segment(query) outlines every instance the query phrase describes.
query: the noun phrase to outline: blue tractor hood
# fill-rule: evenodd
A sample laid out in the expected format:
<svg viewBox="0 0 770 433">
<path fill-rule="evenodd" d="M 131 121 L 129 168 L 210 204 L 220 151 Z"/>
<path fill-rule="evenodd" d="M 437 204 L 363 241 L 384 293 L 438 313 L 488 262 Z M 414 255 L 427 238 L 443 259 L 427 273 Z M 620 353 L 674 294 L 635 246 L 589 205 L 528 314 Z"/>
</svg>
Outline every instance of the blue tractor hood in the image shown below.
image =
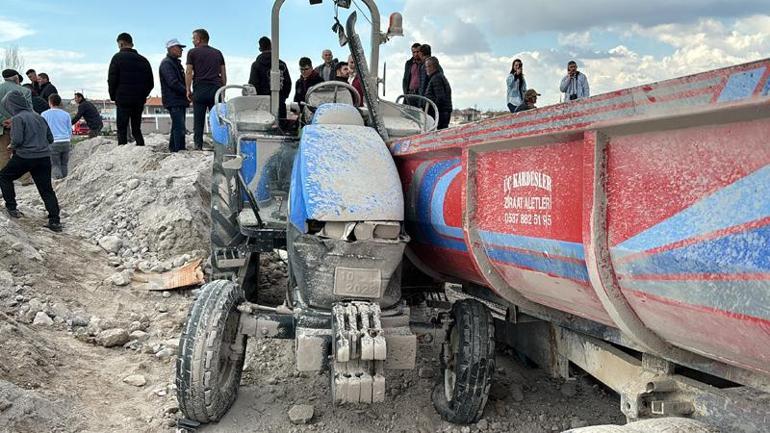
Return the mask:
<svg viewBox="0 0 770 433">
<path fill-rule="evenodd" d="M 402 188 L 398 173 L 391 155 L 382 139 L 374 129 L 364 126 L 331 124 L 312 124 L 304 128 L 292 173 L 289 203 L 290 221 L 302 234 L 307 232 L 307 220 L 346 222 L 359 221 L 404 221 L 404 204 Z"/>
</svg>

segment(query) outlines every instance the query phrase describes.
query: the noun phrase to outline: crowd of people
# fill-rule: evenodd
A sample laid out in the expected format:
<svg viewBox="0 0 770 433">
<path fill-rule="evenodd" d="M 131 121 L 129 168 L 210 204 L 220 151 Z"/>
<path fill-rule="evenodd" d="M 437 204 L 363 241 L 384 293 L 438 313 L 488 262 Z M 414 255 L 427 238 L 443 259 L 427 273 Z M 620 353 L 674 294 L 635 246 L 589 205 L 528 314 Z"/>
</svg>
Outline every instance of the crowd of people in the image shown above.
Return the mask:
<svg viewBox="0 0 770 433">
<path fill-rule="evenodd" d="M 0 186 L 8 213 L 16 219 L 22 215 L 16 208 L 13 182 L 26 175 L 35 183 L 49 213 L 48 228 L 60 232 L 59 207 L 50 179 L 67 177 L 72 127 L 83 118 L 89 129 L 89 137 L 98 136 L 103 128 L 102 118 L 97 108 L 78 91 L 74 96 L 78 111 L 73 117 L 61 108 L 62 100 L 48 74 L 29 69 L 25 74 L 30 82 L 24 84 L 21 74 L 11 68 L 2 71 L 3 81 L 0 85 Z M 210 35 L 204 28 L 192 31 L 193 48 L 188 51 L 184 67 L 181 60 L 186 46 L 174 38 L 165 43 L 166 55 L 159 67 L 162 102 L 170 117 L 169 151 L 176 152 L 186 149 L 186 111 L 193 105 L 193 148 L 201 150 L 207 112 L 214 107 L 216 90 L 228 84 L 225 60 L 221 51 L 209 45 Z M 144 145 L 141 124 L 145 103 L 155 85 L 151 65 L 134 47 L 132 35 L 120 32 L 116 40 L 119 51 L 112 57 L 108 71 L 108 88 L 110 99 L 115 102 L 118 145 L 126 145 L 132 137 L 138 147 Z M 424 109 L 437 120 L 437 129 L 448 128 L 453 108 L 451 86 L 429 44 L 414 43 L 411 47 L 412 56 L 405 63 L 402 86 L 406 104 Z M 324 82 L 336 81 L 348 84 L 354 104 L 364 105 L 364 86 L 351 55 L 346 61 L 339 61 L 328 48 L 321 52 L 321 63 L 315 67 L 308 56 L 299 59 L 299 77 L 294 84 L 294 103 L 304 103 L 310 88 Z M 521 59 L 514 59 L 507 80 L 507 106 L 512 113 L 535 109 L 539 92 L 528 88 Z M 270 72 L 272 64 L 272 45 L 269 38 L 263 37 L 258 40 L 259 54 L 252 65 L 248 82 L 259 95 L 270 95 Z M 559 88 L 565 102 L 588 97 L 590 93 L 587 77 L 577 70 L 577 62 L 570 61 Z M 279 123 L 287 121 L 286 103 L 292 90 L 292 81 L 288 66 L 280 59 Z"/>
</svg>

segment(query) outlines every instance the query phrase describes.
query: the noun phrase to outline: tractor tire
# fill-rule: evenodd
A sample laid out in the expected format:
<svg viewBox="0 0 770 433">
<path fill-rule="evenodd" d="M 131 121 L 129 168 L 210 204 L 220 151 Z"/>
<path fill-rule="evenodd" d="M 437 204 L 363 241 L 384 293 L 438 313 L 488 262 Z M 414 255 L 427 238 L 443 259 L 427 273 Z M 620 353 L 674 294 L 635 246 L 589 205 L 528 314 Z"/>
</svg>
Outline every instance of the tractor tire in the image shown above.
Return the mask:
<svg viewBox="0 0 770 433">
<path fill-rule="evenodd" d="M 236 307 L 243 302 L 243 292 L 234 282 L 223 280 L 217 280 L 204 285 L 199 296 L 191 308 L 181 336 L 177 355 L 176 372 L 177 399 L 181 410 L 187 418 L 202 423 L 206 423 L 219 420 L 227 411 L 235 401 L 240 382 L 245 355 L 246 337 L 238 334 L 238 329 L 240 314 Z M 233 345 L 237 343 L 240 337 L 240 350 L 234 351 Z"/>
<path fill-rule="evenodd" d="M 709 426 L 703 423 L 689 418 L 673 417 L 667 417 L 665 418 L 657 418 L 634 422 L 622 426 L 614 425 L 602 425 L 580 428 L 569 430 L 563 433 L 719 433 L 718 429 Z"/>
<path fill-rule="evenodd" d="M 444 373 L 432 392 L 432 400 L 435 408 L 444 420 L 457 424 L 469 424 L 477 422 L 482 416 L 488 397 L 491 384 L 495 370 L 495 349 L 493 317 L 487 307 L 479 301 L 468 299 L 455 302 L 450 313 L 451 321 L 446 341 L 442 347 L 442 365 Z"/>
<path fill-rule="evenodd" d="M 222 165 L 226 152 L 235 153 L 229 146 L 214 144 L 214 156 L 212 168 L 211 201 L 210 216 L 211 222 L 210 237 L 212 257 L 216 249 L 233 248 L 243 243 L 246 239 L 241 233 L 238 224 L 239 202 L 239 191 L 236 173 L 224 169 Z M 217 266 L 216 261 L 213 257 L 211 263 L 211 280 L 218 279 L 231 279 L 235 276 L 236 270 L 230 269 L 222 269 Z"/>
</svg>

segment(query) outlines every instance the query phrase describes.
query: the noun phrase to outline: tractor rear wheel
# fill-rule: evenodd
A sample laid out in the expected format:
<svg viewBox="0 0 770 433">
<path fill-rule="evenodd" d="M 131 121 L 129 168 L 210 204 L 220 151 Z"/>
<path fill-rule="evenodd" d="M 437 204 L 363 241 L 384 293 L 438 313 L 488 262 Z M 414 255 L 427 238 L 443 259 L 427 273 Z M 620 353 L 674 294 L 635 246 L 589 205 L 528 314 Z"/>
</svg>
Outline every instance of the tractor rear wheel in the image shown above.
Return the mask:
<svg viewBox="0 0 770 433">
<path fill-rule="evenodd" d="M 245 356 L 246 336 L 238 334 L 240 314 L 236 307 L 244 301 L 243 291 L 234 283 L 226 280 L 217 280 L 204 285 L 197 299 L 191 308 L 180 339 L 176 364 L 176 375 L 177 397 L 181 410 L 187 418 L 198 422 L 205 423 L 219 420 L 227 411 L 235 401 L 241 377 Z"/>
<path fill-rule="evenodd" d="M 441 360 L 444 373 L 435 387 L 432 396 L 434 406 L 438 413 L 447 421 L 458 424 L 472 424 L 480 419 L 487 401 L 495 368 L 495 350 L 493 318 L 488 308 L 480 302 L 472 299 L 465 299 L 454 303 L 451 312 L 451 322 L 445 344 L 443 344 Z"/>
</svg>

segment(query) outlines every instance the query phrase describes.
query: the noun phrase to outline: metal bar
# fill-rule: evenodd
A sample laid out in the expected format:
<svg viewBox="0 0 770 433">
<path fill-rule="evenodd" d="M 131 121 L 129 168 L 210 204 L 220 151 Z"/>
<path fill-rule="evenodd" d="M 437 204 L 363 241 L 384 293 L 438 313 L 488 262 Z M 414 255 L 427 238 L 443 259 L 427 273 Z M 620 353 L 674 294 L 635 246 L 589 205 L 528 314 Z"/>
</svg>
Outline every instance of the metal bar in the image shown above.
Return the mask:
<svg viewBox="0 0 770 433">
<path fill-rule="evenodd" d="M 271 91 L 271 113 L 279 120 L 279 106 L 280 82 L 279 59 L 280 10 L 285 0 L 276 0 L 273 6 L 271 21 L 271 41 L 272 45 L 271 58 L 270 87 Z"/>
<path fill-rule="evenodd" d="M 252 192 L 248 187 L 243 177 L 242 173 L 239 169 L 237 178 L 240 186 L 245 192 L 247 196 L 249 204 L 257 219 L 258 224 L 261 229 L 264 225 L 263 220 L 262 220 L 259 212 L 259 208 L 255 198 Z"/>
</svg>

